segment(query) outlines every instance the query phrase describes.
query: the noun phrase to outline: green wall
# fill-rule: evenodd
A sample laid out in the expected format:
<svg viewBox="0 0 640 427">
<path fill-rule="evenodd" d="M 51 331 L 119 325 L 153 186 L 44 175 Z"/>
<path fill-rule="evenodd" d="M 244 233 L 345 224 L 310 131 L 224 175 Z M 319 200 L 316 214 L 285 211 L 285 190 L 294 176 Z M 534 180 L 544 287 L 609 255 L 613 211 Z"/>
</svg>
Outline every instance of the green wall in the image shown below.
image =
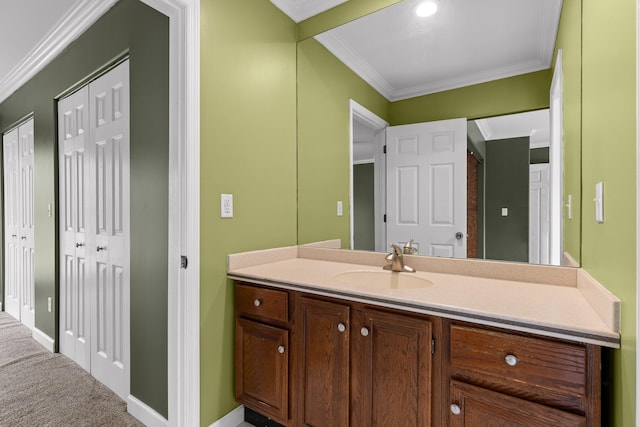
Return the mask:
<svg viewBox="0 0 640 427">
<path fill-rule="evenodd" d="M 470 120 L 536 110 L 549 107 L 549 90 L 551 76 L 548 69 L 540 71 L 465 87 L 412 98 L 391 103 L 389 116 L 391 125 L 399 125 L 464 117 Z"/>
<path fill-rule="evenodd" d="M 484 163 L 485 185 L 484 215 L 485 229 L 485 259 L 525 262 L 529 259 L 529 137 L 486 141 L 486 155 Z M 502 216 L 502 211 L 504 207 L 508 208 L 508 216 Z"/>
<path fill-rule="evenodd" d="M 123 0 L 118 3 L 44 69 L 0 105 L 0 132 L 4 131 L 16 121 L 33 111 L 35 128 L 34 184 L 35 188 L 35 326 L 50 337 L 57 337 L 57 312 L 58 304 L 56 232 L 58 220 L 47 215 L 47 204 L 56 205 L 57 162 L 56 135 L 56 97 L 128 51 L 130 56 L 131 110 L 131 394 L 161 414 L 167 416 L 167 291 L 168 155 L 168 18 L 135 0 Z M 47 312 L 47 297 L 55 300 L 55 311 Z"/>
<path fill-rule="evenodd" d="M 350 239 L 349 215 L 338 217 L 336 213 L 336 201 L 343 201 L 344 212 L 349 212 L 349 176 L 351 168 L 349 157 L 350 143 L 349 135 L 350 123 L 349 99 L 353 99 L 382 118 L 387 119 L 388 101 L 338 60 L 313 38 L 298 43 L 298 238 L 300 244 L 329 239 L 341 238 L 343 247 L 348 248 Z"/>
<path fill-rule="evenodd" d="M 572 194 L 572 219 L 568 219 L 567 210 L 563 208 L 563 250 L 580 263 L 581 255 L 581 215 L 582 181 L 582 47 L 582 0 L 564 0 L 560 23 L 556 43 L 556 52 L 554 56 L 554 70 L 558 49 L 562 49 L 563 106 L 563 198 L 566 205 L 567 195 Z"/>
<path fill-rule="evenodd" d="M 373 251 L 375 250 L 375 202 L 374 163 L 353 164 L 353 184 L 354 204 L 353 209 L 354 221 L 354 249 Z"/>
<path fill-rule="evenodd" d="M 234 398 L 234 331 L 232 282 L 226 278 L 226 256 L 230 253 L 296 244 L 296 25 L 266 0 L 201 0 L 201 200 L 201 270 L 200 302 L 201 318 L 201 368 L 200 373 L 201 395 L 201 425 L 208 426 L 239 405 Z M 231 193 L 234 197 L 234 218 L 220 219 L 220 193 Z"/>
<path fill-rule="evenodd" d="M 582 237 L 582 265 L 592 275 L 622 300 L 622 348 L 612 353 L 613 363 L 613 385 L 610 396 L 602 396 L 614 400 L 613 413 L 608 425 L 630 427 L 635 425 L 636 345 L 636 221 L 636 2 L 632 0 L 614 0 L 603 2 L 596 0 L 583 0 L 582 116 L 582 210 L 583 214 Z M 604 224 L 595 223 L 595 183 L 604 181 Z"/>
</svg>

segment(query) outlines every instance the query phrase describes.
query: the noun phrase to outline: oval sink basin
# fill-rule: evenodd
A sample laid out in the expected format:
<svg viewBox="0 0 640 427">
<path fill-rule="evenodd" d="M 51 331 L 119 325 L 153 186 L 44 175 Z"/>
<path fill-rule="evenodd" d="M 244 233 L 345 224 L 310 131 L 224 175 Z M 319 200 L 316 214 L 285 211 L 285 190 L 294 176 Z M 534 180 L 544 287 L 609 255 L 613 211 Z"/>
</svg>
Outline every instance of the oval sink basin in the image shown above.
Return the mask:
<svg viewBox="0 0 640 427">
<path fill-rule="evenodd" d="M 381 270 L 382 271 L 351 271 L 340 273 L 334 276 L 335 280 L 341 283 L 362 286 L 393 289 L 414 289 L 427 287 L 433 284 L 430 280 L 408 273 L 400 273 Z"/>
</svg>

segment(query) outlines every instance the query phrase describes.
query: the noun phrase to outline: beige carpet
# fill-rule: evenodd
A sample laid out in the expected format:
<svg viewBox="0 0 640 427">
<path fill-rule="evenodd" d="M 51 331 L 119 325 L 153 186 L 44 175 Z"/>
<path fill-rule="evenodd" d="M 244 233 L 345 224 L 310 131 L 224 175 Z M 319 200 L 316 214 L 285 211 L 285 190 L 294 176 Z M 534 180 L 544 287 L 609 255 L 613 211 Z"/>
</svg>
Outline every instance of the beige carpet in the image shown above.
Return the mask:
<svg viewBox="0 0 640 427">
<path fill-rule="evenodd" d="M 0 312 L 0 427 L 67 426 L 144 426 L 126 412 L 126 403 L 76 364 L 61 354 L 52 354 L 34 340 L 29 329 L 4 312 Z"/>
</svg>

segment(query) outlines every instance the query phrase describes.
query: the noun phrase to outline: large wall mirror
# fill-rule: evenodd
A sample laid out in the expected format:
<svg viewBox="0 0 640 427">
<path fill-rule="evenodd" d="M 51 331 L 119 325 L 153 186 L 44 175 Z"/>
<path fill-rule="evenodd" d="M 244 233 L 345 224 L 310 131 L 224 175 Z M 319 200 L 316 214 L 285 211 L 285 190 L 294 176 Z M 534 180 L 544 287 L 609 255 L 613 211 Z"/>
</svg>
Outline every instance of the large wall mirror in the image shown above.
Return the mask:
<svg viewBox="0 0 640 427">
<path fill-rule="evenodd" d="M 340 237 L 344 248 L 386 251 L 390 242 L 404 244 L 410 240 L 420 255 L 499 260 L 558 265 L 578 265 L 580 258 L 580 205 L 581 4 L 579 0 L 439 0 L 437 13 L 424 18 L 416 15 L 422 0 L 405 0 L 298 42 L 298 207 L 300 244 Z"/>
</svg>

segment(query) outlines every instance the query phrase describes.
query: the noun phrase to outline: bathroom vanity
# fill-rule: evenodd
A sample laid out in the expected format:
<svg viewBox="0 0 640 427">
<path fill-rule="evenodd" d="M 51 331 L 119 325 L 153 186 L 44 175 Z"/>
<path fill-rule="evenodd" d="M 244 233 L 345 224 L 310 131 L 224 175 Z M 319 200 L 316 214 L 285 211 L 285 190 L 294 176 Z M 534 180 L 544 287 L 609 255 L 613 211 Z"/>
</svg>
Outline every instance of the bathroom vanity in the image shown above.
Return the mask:
<svg viewBox="0 0 640 427">
<path fill-rule="evenodd" d="M 470 426 L 507 425 L 600 426 L 601 346 L 619 348 L 619 300 L 579 269 L 415 257 L 406 257 L 417 273 L 394 273 L 382 270 L 384 255 L 314 247 L 292 247 L 229 256 L 229 277 L 234 279 L 236 316 L 236 399 L 245 406 L 286 426 Z"/>
</svg>

